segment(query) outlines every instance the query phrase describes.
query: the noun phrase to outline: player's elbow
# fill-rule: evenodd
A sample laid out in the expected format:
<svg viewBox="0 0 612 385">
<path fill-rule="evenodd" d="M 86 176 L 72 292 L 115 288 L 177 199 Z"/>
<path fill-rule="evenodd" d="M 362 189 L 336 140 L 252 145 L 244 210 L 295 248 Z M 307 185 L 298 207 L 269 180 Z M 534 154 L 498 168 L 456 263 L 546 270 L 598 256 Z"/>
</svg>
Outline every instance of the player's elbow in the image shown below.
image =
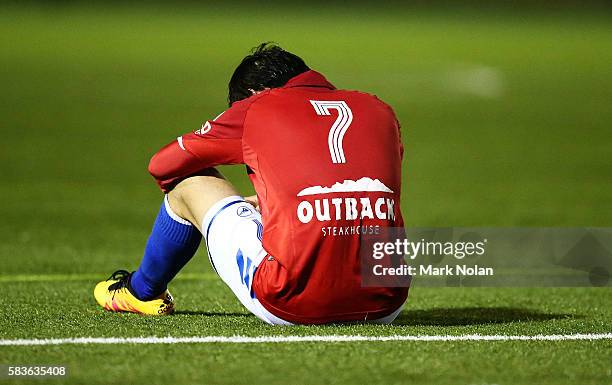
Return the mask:
<svg viewBox="0 0 612 385">
<path fill-rule="evenodd" d="M 148 166 L 148 172 L 157 180 L 161 180 L 165 178 L 167 171 L 165 166 L 164 168 L 164 163 L 161 158 L 163 158 L 157 152 L 150 160 Z"/>
</svg>

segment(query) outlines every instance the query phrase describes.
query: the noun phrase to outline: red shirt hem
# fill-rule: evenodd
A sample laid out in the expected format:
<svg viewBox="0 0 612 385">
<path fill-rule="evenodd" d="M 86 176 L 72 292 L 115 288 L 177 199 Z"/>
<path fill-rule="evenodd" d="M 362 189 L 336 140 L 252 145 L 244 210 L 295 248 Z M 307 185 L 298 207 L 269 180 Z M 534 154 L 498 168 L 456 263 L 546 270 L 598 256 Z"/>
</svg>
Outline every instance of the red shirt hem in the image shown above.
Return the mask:
<svg viewBox="0 0 612 385">
<path fill-rule="evenodd" d="M 335 323 L 361 321 L 370 321 L 386 317 L 394 312 L 407 301 L 408 293 L 408 288 L 406 288 L 405 295 L 399 296 L 397 300 L 387 307 L 368 311 L 363 311 L 347 313 L 321 315 L 319 316 L 309 316 L 299 315 L 287 312 L 269 303 L 262 299 L 257 297 L 257 293 L 255 289 L 256 297 L 265 309 L 277 317 L 289 322 L 296 324 L 314 325 L 318 324 Z"/>
</svg>

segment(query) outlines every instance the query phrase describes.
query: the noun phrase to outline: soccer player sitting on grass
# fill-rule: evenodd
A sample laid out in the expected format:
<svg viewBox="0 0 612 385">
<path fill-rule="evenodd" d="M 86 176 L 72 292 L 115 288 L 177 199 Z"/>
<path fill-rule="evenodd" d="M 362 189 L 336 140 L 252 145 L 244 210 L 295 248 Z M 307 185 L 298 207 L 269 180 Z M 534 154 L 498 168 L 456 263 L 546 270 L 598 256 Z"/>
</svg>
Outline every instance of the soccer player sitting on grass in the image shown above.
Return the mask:
<svg viewBox="0 0 612 385">
<path fill-rule="evenodd" d="M 197 131 L 183 135 L 164 147 L 151 159 L 149 170 L 166 195 L 148 240 L 141 264 L 134 273 L 120 270 L 95 287 L 94 295 L 98 303 L 107 310 L 160 315 L 173 313 L 174 301 L 167 289 L 168 284 L 193 256 L 204 236 L 212 267 L 247 309 L 266 323 L 285 325 L 359 321 L 391 323 L 399 313 L 408 293 L 407 287 L 368 287 L 362 284 L 360 269 L 361 238 L 364 234 L 382 228 L 403 226 L 400 205 L 402 147 L 399 125 L 391 108 L 373 95 L 355 91 L 338 90 L 319 73 L 312 70 L 297 56 L 271 44 L 262 44 L 242 60 L 229 81 L 229 108 L 215 119 L 207 121 Z M 216 165 L 244 164 L 257 195 L 251 199 L 245 198 L 215 170 Z"/>
</svg>

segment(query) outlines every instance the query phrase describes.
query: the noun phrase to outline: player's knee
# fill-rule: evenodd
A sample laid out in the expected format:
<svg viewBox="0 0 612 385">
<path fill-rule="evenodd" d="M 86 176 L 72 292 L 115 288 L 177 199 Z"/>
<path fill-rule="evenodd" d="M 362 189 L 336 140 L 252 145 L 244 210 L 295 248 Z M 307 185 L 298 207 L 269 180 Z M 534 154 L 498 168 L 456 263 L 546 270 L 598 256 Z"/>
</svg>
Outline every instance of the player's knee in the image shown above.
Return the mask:
<svg viewBox="0 0 612 385">
<path fill-rule="evenodd" d="M 188 217 L 192 210 L 190 209 L 198 199 L 203 199 L 210 190 L 211 180 L 210 176 L 199 175 L 187 178 L 178 183 L 168 194 L 168 199 L 170 206 L 175 213 L 185 219 L 189 219 Z"/>
<path fill-rule="evenodd" d="M 179 183 L 174 189 L 180 194 L 180 198 L 185 202 L 197 200 L 201 199 L 205 197 L 210 200 L 216 201 L 231 195 L 239 195 L 231 183 L 224 179 L 224 178 L 216 169 L 208 169 L 205 175 L 198 175 L 187 178 Z"/>
<path fill-rule="evenodd" d="M 186 219 L 185 217 L 187 212 L 184 201 L 183 197 L 182 190 L 178 189 L 174 189 L 167 194 L 168 202 L 172 211 L 181 218 Z"/>
</svg>

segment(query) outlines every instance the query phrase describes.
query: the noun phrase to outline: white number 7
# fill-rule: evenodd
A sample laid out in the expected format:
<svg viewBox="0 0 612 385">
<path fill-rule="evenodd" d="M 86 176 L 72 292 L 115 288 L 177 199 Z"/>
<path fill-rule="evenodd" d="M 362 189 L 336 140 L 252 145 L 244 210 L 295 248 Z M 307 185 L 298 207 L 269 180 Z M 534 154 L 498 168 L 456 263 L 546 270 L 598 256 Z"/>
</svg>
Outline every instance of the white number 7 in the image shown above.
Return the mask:
<svg viewBox="0 0 612 385">
<path fill-rule="evenodd" d="M 352 111 L 344 101 L 326 101 L 310 100 L 317 114 L 321 116 L 327 116 L 331 115 L 330 109 L 336 109 L 339 115 L 331 127 L 328 136 L 328 142 L 332 163 L 346 163 L 346 160 L 343 149 L 343 138 L 353 119 Z"/>
</svg>

